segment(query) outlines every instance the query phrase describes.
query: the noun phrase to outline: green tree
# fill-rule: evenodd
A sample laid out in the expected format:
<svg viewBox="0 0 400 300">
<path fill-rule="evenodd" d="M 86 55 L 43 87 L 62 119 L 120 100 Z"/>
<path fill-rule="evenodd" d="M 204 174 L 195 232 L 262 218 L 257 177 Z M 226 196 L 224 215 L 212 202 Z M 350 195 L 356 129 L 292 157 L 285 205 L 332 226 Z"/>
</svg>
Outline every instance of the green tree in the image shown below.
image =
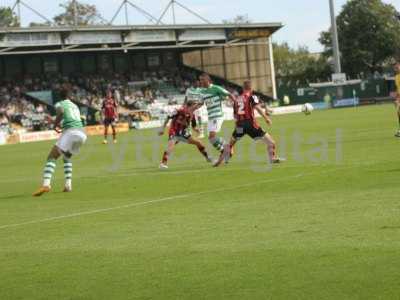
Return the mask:
<svg viewBox="0 0 400 300">
<path fill-rule="evenodd" d="M 398 54 L 398 50 L 400 46 L 400 22 L 398 18 L 399 14 L 396 10 L 393 5 L 383 3 L 381 0 L 351 0 L 344 5 L 341 12 L 337 18 L 338 31 L 343 70 L 351 76 L 355 76 L 361 73 L 372 73 L 376 71 L 382 71 L 385 65 Z M 322 32 L 319 40 L 325 48 L 325 54 L 329 57 L 332 53 L 330 30 L 327 32 Z"/>
<path fill-rule="evenodd" d="M 75 4 L 76 5 L 77 17 L 76 16 L 77 21 L 77 25 L 82 26 L 91 25 L 95 25 L 101 23 L 102 18 L 95 5 L 86 4 L 76 1 L 76 4 L 72 0 L 70 0 L 60 5 L 64 10 L 64 12 L 54 18 L 54 22 L 58 25 L 65 26 L 71 26 L 75 25 Z"/>
<path fill-rule="evenodd" d="M 311 82 L 326 81 L 328 80 L 332 71 L 331 66 L 325 56 L 318 54 L 313 54 L 305 47 L 300 47 L 296 49 L 291 48 L 287 43 L 277 44 L 273 44 L 274 54 L 274 58 L 276 73 L 276 78 L 284 82 L 296 82 L 300 84 L 306 84 Z"/>
<path fill-rule="evenodd" d="M 19 22 L 17 17 L 12 11 L 10 7 L 0 7 L 0 27 L 19 27 Z"/>
<path fill-rule="evenodd" d="M 232 19 L 226 20 L 221 21 L 225 24 L 248 24 L 252 23 L 252 20 L 248 17 L 247 13 L 246 15 L 238 15 Z"/>
</svg>

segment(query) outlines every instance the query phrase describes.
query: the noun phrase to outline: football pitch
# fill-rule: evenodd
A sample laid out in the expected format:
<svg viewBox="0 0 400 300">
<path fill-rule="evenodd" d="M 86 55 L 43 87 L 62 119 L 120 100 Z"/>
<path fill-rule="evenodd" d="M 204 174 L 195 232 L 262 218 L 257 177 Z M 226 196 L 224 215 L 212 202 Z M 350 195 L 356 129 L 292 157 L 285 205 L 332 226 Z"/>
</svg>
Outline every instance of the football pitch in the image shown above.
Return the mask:
<svg viewBox="0 0 400 300">
<path fill-rule="evenodd" d="M 400 279 L 400 139 L 394 138 L 396 123 L 393 105 L 382 105 L 315 112 L 310 116 L 299 114 L 274 117 L 271 131 L 278 143 L 280 155 L 289 159 L 286 163 L 271 167 L 266 164 L 265 146 L 244 138 L 238 145 L 235 155 L 229 165 L 214 170 L 192 146 L 178 145 L 167 172 L 158 170 L 158 165 L 167 137 L 157 138 L 156 130 L 134 131 L 120 136 L 118 145 L 101 145 L 101 137 L 90 137 L 80 155 L 74 158 L 74 192 L 69 194 L 62 193 L 63 181 L 62 161 L 58 163 L 52 192 L 40 198 L 32 198 L 31 194 L 39 185 L 45 158 L 53 142 L 0 146 L 0 299 L 298 299 L 400 299 Z M 223 133 L 229 136 L 234 124 L 226 121 Z"/>
</svg>

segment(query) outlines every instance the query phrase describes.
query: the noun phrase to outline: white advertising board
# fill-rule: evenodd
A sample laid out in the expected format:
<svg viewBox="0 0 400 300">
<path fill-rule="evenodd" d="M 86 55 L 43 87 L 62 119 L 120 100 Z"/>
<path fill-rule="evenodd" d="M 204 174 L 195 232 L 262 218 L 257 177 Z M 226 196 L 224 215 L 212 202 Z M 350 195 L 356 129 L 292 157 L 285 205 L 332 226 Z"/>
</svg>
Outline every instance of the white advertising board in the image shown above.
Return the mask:
<svg viewBox="0 0 400 300">
<path fill-rule="evenodd" d="M 121 43 L 122 41 L 121 34 L 118 32 L 72 32 L 65 40 L 66 45 L 67 44 L 96 44 Z"/>
<path fill-rule="evenodd" d="M 125 42 L 129 43 L 142 42 L 165 42 L 174 41 L 176 40 L 175 33 L 174 31 L 166 30 L 144 30 L 142 31 L 133 31 L 128 34 L 125 38 Z"/>
</svg>

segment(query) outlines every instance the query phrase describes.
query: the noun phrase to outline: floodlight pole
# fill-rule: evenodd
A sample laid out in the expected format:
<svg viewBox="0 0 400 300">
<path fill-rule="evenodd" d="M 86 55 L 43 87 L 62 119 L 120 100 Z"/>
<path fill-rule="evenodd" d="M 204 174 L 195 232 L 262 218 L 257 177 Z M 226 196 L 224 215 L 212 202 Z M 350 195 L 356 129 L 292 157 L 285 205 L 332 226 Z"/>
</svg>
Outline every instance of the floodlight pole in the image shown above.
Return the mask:
<svg viewBox="0 0 400 300">
<path fill-rule="evenodd" d="M 18 19 L 19 26 L 23 26 L 20 24 L 22 23 L 21 20 L 21 5 L 20 0 L 17 0 L 18 17 Z"/>
<path fill-rule="evenodd" d="M 16 0 L 12 8 L 11 9 L 11 10 L 14 14 L 15 9 L 17 9 L 17 16 L 18 22 L 21 26 L 21 0 Z"/>
<path fill-rule="evenodd" d="M 168 11 L 169 7 L 170 7 L 172 2 L 169 2 L 165 8 L 161 15 L 158 19 L 156 24 L 158 25 L 161 24 L 162 20 L 164 16 Z"/>
<path fill-rule="evenodd" d="M 174 26 L 176 24 L 175 9 L 175 0 L 172 0 L 171 3 L 171 8 L 172 12 L 173 22 Z"/>
<path fill-rule="evenodd" d="M 75 0 L 73 0 L 73 7 L 74 21 L 74 25 L 75 27 L 78 26 L 78 12 L 77 1 Z"/>
<path fill-rule="evenodd" d="M 47 18 L 35 9 L 24 2 L 25 1 L 20 0 L 16 0 L 11 10 L 12 10 L 13 13 L 15 13 L 15 9 L 17 9 L 17 15 L 18 21 L 20 24 L 21 26 L 21 6 L 23 6 L 31 11 L 38 16 L 44 20 L 48 23 L 50 24 L 53 22 Z"/>
<path fill-rule="evenodd" d="M 126 0 L 125 2 L 125 18 L 126 24 L 128 27 L 129 23 L 128 10 L 128 4 Z"/>
<path fill-rule="evenodd" d="M 200 19 L 204 22 L 208 24 L 211 24 L 211 22 L 203 17 L 199 14 L 195 12 L 178 1 L 177 0 L 173 0 L 169 1 L 166 7 L 157 21 L 157 24 L 160 24 L 165 15 L 171 7 L 173 19 L 173 23 L 176 24 L 175 5 L 176 5 L 193 15 Z"/>
<path fill-rule="evenodd" d="M 145 10 L 128 0 L 123 0 L 117 10 L 112 19 L 107 23 L 111 25 L 112 25 L 120 13 L 123 8 L 124 8 L 125 18 L 126 25 L 129 25 L 129 21 L 128 6 L 132 7 L 144 16 L 150 21 L 155 24 L 159 24 L 158 19 Z M 162 24 L 162 22 L 159 23 Z"/>
<path fill-rule="evenodd" d="M 341 67 L 341 62 L 339 46 L 338 36 L 336 19 L 334 5 L 334 0 L 329 0 L 330 7 L 331 23 L 332 44 L 334 60 L 334 69 L 335 73 L 340 73 L 342 72 Z"/>
</svg>

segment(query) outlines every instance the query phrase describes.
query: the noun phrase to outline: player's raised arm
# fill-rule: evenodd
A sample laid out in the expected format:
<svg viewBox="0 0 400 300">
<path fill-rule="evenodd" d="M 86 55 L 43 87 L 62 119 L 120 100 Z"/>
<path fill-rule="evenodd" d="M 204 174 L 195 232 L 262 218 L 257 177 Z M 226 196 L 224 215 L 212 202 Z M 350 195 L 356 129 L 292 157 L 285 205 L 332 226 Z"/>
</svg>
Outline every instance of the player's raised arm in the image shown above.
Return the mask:
<svg viewBox="0 0 400 300">
<path fill-rule="evenodd" d="M 233 104 L 236 101 L 236 97 L 230 92 L 224 88 L 219 86 L 215 86 L 219 91 L 222 96 L 227 97 Z"/>
<path fill-rule="evenodd" d="M 236 97 L 231 93 L 229 93 L 228 97 L 233 104 L 236 100 Z"/>
<path fill-rule="evenodd" d="M 167 126 L 169 122 L 172 118 L 172 116 L 170 115 L 168 115 L 158 133 L 159 137 L 160 136 L 164 135 L 165 129 Z"/>
</svg>

